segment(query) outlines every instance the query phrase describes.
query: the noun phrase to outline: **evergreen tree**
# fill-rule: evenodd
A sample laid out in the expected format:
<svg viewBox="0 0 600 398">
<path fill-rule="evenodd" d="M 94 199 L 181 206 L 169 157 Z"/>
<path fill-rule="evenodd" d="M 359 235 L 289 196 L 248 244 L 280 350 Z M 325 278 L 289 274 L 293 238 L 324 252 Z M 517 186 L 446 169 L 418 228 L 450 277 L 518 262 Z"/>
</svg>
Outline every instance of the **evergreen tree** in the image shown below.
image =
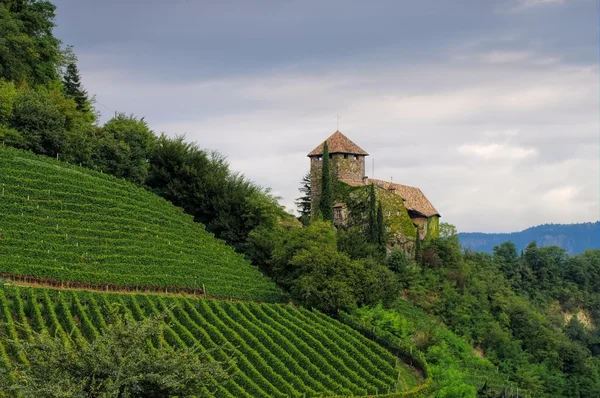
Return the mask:
<svg viewBox="0 0 600 398">
<path fill-rule="evenodd" d="M 378 202 L 377 213 L 377 220 L 376 218 L 377 224 L 377 244 L 381 247 L 385 247 L 386 242 L 385 235 L 385 224 L 383 216 L 383 211 L 381 201 Z"/>
<path fill-rule="evenodd" d="M 63 79 L 63 83 L 65 91 L 65 95 L 68 97 L 73 98 L 77 105 L 78 111 L 86 112 L 90 110 L 89 105 L 89 100 L 87 92 L 82 86 L 80 73 L 75 62 L 71 60 L 66 67 Z"/>
<path fill-rule="evenodd" d="M 367 211 L 368 220 L 367 221 L 367 239 L 370 243 L 377 244 L 378 242 L 378 237 L 377 214 L 377 203 L 376 199 L 375 188 L 372 183 L 370 187 L 369 200 L 369 205 Z"/>
<path fill-rule="evenodd" d="M 322 173 L 321 188 L 321 192 L 319 204 L 320 213 L 324 221 L 333 221 L 333 194 L 331 177 L 329 153 L 327 141 L 325 142 L 323 148 Z"/>
<path fill-rule="evenodd" d="M 415 260 L 417 264 L 421 265 L 423 264 L 422 259 L 422 252 L 420 234 L 420 229 L 418 225 L 416 226 L 415 247 Z"/>
<path fill-rule="evenodd" d="M 310 219 L 311 213 L 311 184 L 310 173 L 308 173 L 301 179 L 301 186 L 298 190 L 302 193 L 302 196 L 296 199 L 294 203 L 295 203 L 300 214 L 299 220 L 301 221 L 303 225 L 307 225 Z"/>
</svg>

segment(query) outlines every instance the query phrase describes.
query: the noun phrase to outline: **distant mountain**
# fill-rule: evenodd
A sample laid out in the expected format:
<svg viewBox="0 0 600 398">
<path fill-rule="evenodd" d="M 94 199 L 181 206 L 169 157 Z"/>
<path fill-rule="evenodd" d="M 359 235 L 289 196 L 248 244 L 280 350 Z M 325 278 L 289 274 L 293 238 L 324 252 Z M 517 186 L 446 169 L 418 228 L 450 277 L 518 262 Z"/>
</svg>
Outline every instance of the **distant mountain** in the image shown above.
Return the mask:
<svg viewBox="0 0 600 398">
<path fill-rule="evenodd" d="M 581 253 L 587 249 L 596 249 L 600 248 L 600 221 L 591 223 L 565 224 L 545 224 L 529 228 L 520 232 L 508 233 L 458 233 L 460 242 L 464 247 L 476 251 L 492 253 L 494 247 L 506 241 L 512 241 L 516 246 L 518 251 L 525 248 L 531 242 L 536 240 L 538 247 L 555 245 L 564 248 L 571 254 Z"/>
</svg>

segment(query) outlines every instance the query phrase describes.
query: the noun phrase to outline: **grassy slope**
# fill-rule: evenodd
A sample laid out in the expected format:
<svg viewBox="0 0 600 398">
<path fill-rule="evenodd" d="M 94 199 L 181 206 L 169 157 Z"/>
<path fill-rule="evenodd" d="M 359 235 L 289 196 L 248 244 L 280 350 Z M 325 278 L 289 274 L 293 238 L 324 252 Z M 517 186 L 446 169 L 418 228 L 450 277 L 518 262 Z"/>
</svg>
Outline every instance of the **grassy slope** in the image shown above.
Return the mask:
<svg viewBox="0 0 600 398">
<path fill-rule="evenodd" d="M 237 360 L 235 377 L 214 393 L 203 390 L 201 396 L 238 397 L 287 397 L 349 395 L 363 395 L 394 391 L 397 384 L 399 392 L 412 386 L 419 380 L 411 375 L 411 369 L 400 363 L 386 350 L 336 321 L 321 314 L 284 305 L 164 297 L 157 295 L 78 292 L 49 289 L 4 286 L 0 291 L 0 311 L 8 336 L 18 339 L 27 339 L 33 331 L 47 330 L 60 335 L 70 334 L 78 344 L 84 344 L 95 337 L 105 323 L 111 302 L 121 303 L 129 316 L 139 318 L 167 310 L 167 317 L 163 335 L 164 342 L 173 346 L 199 344 L 206 349 L 217 348 L 209 354 L 217 360 L 233 355 Z M 0 345 L 0 362 L 18 361 L 21 354 L 5 341 Z"/>
<path fill-rule="evenodd" d="M 205 285 L 208 295 L 251 299 L 273 302 L 282 301 L 283 295 L 273 282 L 261 276 L 258 270 L 224 243 L 217 240 L 178 208 L 154 194 L 113 177 L 9 148 L 0 148 L 0 183 L 2 191 L 0 195 L 0 272 L 84 283 L 138 286 L 201 288 Z"/>
</svg>

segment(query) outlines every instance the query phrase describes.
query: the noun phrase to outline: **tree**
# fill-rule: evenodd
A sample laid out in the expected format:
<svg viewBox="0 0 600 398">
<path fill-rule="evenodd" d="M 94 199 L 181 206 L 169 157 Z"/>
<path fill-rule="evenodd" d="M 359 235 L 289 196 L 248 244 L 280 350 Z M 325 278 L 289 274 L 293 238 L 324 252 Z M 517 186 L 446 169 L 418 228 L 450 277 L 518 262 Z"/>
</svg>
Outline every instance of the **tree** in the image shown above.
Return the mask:
<svg viewBox="0 0 600 398">
<path fill-rule="evenodd" d="M 0 78 L 19 83 L 27 83 L 32 86 L 45 85 L 58 78 L 58 68 L 61 61 L 60 41 L 53 34 L 55 11 L 56 7 L 47 0 L 1 0 L 0 5 Z"/>
<path fill-rule="evenodd" d="M 90 112 L 90 105 L 87 92 L 83 87 L 81 83 L 81 77 L 75 61 L 70 61 L 67 65 L 62 81 L 64 86 L 64 91 L 66 96 L 73 99 L 77 105 L 77 109 L 82 112 Z"/>
<path fill-rule="evenodd" d="M 301 179 L 301 187 L 298 189 L 303 195 L 295 200 L 295 204 L 300 214 L 299 220 L 301 221 L 303 225 L 307 225 L 310 220 L 311 212 L 311 184 L 310 173 L 308 173 Z"/>
<path fill-rule="evenodd" d="M 378 202 L 377 213 L 377 244 L 381 247 L 385 247 L 386 243 L 385 230 L 385 224 L 383 215 L 383 211 L 381 201 Z"/>
<path fill-rule="evenodd" d="M 457 230 L 455 226 L 451 224 L 445 222 L 441 222 L 439 226 L 439 237 L 442 238 L 452 238 L 456 237 L 457 240 Z"/>
<path fill-rule="evenodd" d="M 14 107 L 8 126 L 19 132 L 22 138 L 22 144 L 21 148 L 52 157 L 56 157 L 57 154 L 62 154 L 67 144 L 66 132 L 65 125 L 66 119 L 64 114 L 50 95 L 45 87 L 41 87 L 35 90 L 29 89 L 19 90 L 15 98 Z"/>
<path fill-rule="evenodd" d="M 102 129 L 93 155 L 95 166 L 102 171 L 138 184 L 143 184 L 148 176 L 148 159 L 156 139 L 155 135 L 149 128 L 143 118 L 139 119 L 132 115 L 128 116 L 120 112 L 105 124 Z"/>
<path fill-rule="evenodd" d="M 415 260 L 417 264 L 422 265 L 423 265 L 423 252 L 420 235 L 420 229 L 418 225 L 416 226 L 415 245 Z"/>
<path fill-rule="evenodd" d="M 233 361 L 218 362 L 211 359 L 197 346 L 174 349 L 160 340 L 164 326 L 163 315 L 150 317 L 140 321 L 118 314 L 119 307 L 112 307 L 108 325 L 97 339 L 86 344 L 78 344 L 69 337 L 52 336 L 46 331 L 35 334 L 31 340 L 12 343 L 25 354 L 29 364 L 25 365 L 15 362 L 17 367 L 13 372 L 13 382 L 2 381 L 1 389 L 21 393 L 24 398 L 43 397 L 115 397 L 157 397 L 186 396 L 199 393 L 202 387 L 212 389 L 227 380 Z"/>
<path fill-rule="evenodd" d="M 367 239 L 370 243 L 377 244 L 378 242 L 377 212 L 377 205 L 375 189 L 374 184 L 371 184 L 369 194 L 369 205 L 367 211 L 367 226 L 366 231 Z"/>
<path fill-rule="evenodd" d="M 328 221 L 333 221 L 334 216 L 333 213 L 333 190 L 332 186 L 329 153 L 327 142 L 325 140 L 323 148 L 322 173 L 319 209 L 323 220 Z"/>
</svg>

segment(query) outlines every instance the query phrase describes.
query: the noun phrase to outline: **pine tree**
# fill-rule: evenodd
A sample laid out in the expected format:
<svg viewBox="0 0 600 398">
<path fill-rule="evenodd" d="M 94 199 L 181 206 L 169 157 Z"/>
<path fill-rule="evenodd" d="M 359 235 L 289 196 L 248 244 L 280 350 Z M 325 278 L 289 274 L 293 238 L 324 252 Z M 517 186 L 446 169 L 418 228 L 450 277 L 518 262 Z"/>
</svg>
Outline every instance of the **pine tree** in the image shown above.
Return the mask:
<svg viewBox="0 0 600 398">
<path fill-rule="evenodd" d="M 416 226 L 415 255 L 415 260 L 417 264 L 422 265 L 423 265 L 422 256 L 421 242 L 420 235 L 420 229 L 418 225 Z"/>
<path fill-rule="evenodd" d="M 377 214 L 377 203 L 376 199 L 375 188 L 373 184 L 371 184 L 369 196 L 369 205 L 367 211 L 367 217 L 368 215 L 367 224 L 367 239 L 370 243 L 377 244 L 378 240 Z"/>
<path fill-rule="evenodd" d="M 381 201 L 378 202 L 377 215 L 377 244 L 381 247 L 385 247 L 386 242 L 385 235 L 385 224 L 383 216 L 383 211 Z"/>
<path fill-rule="evenodd" d="M 321 215 L 324 221 L 333 221 L 334 216 L 333 211 L 333 196 L 329 154 L 328 145 L 325 141 L 323 148 L 322 172 L 321 189 L 319 207 Z"/>
<path fill-rule="evenodd" d="M 63 78 L 63 83 L 65 91 L 65 95 L 68 97 L 73 98 L 77 105 L 79 111 L 85 112 L 90 111 L 88 93 L 82 87 L 80 73 L 75 62 L 74 61 L 70 61 L 67 66 Z"/>
<path fill-rule="evenodd" d="M 302 193 L 302 196 L 298 198 L 294 202 L 300 215 L 299 219 L 304 225 L 308 225 L 310 219 L 311 213 L 311 184 L 310 173 L 308 173 L 301 179 L 301 186 L 298 190 Z"/>
</svg>

